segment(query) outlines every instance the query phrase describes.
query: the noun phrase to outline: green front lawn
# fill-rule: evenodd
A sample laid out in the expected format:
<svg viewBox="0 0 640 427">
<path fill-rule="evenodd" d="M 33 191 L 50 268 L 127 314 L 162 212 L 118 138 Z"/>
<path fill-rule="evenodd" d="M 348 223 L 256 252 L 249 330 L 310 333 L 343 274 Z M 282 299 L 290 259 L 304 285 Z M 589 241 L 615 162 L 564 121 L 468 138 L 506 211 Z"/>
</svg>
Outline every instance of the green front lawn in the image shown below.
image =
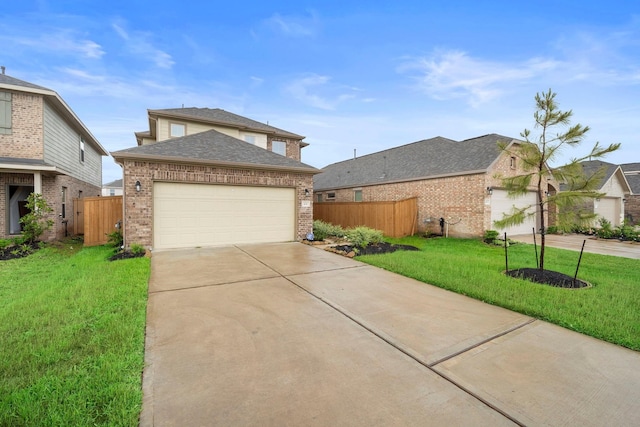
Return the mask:
<svg viewBox="0 0 640 427">
<path fill-rule="evenodd" d="M 402 251 L 381 255 L 358 256 L 358 260 L 446 289 L 506 308 L 636 350 L 640 350 L 640 270 L 638 260 L 584 253 L 578 278 L 591 283 L 594 287 L 581 289 L 562 289 L 511 278 L 501 273 L 505 270 L 504 248 L 487 245 L 478 240 L 465 239 L 408 237 L 400 239 L 388 239 L 394 243 L 411 245 L 421 248 L 419 252 Z M 578 252 L 550 248 L 546 248 L 545 268 L 573 276 L 579 256 Z M 518 244 L 509 247 L 509 268 L 535 267 L 534 245 Z"/>
<path fill-rule="evenodd" d="M 147 284 L 150 266 L 149 259 L 141 258 L 112 262 L 106 261 L 113 251 L 107 246 L 80 249 L 77 243 L 68 242 L 55 246 L 49 246 L 25 258 L 0 262 L 0 426 L 46 425 L 50 426 L 137 425 L 142 400 L 141 379 L 143 364 Z"/>
</svg>

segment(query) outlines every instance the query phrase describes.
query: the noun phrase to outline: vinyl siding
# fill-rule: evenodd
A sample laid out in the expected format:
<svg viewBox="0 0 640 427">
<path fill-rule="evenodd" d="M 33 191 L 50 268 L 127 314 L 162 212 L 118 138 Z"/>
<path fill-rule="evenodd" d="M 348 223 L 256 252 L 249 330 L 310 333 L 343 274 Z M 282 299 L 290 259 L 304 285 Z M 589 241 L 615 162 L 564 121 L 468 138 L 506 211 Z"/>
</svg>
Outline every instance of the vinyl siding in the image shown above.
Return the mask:
<svg viewBox="0 0 640 427">
<path fill-rule="evenodd" d="M 186 126 L 186 135 L 190 135 L 214 129 L 227 135 L 240 139 L 242 139 L 239 129 L 237 129 L 221 126 L 203 124 L 180 120 L 170 120 L 163 118 L 159 118 L 157 122 L 157 141 L 161 141 L 169 139 L 169 133 L 170 123 L 185 124 Z M 265 142 L 266 140 L 266 134 L 265 136 Z"/>
<path fill-rule="evenodd" d="M 49 105 L 45 102 L 44 117 L 44 161 L 58 167 L 71 176 L 87 183 L 100 187 L 102 180 L 102 160 L 100 155 L 91 144 L 85 141 L 85 152 L 84 163 L 80 159 L 80 133 L 73 128 Z"/>
</svg>

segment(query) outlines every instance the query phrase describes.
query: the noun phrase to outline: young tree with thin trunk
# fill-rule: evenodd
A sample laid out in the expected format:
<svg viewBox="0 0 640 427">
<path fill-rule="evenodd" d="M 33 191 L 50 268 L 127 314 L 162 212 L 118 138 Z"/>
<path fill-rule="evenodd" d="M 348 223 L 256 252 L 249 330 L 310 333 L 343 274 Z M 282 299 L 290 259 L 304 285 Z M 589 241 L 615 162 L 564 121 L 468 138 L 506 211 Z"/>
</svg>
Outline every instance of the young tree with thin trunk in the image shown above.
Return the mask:
<svg viewBox="0 0 640 427">
<path fill-rule="evenodd" d="M 535 95 L 536 110 L 534 114 L 534 129 L 539 129 L 538 137 L 533 137 L 530 130 L 526 129 L 520 134 L 523 139 L 523 143 L 513 144 L 498 142 L 499 148 L 510 156 L 519 159 L 522 169 L 522 174 L 508 177 L 498 176 L 510 197 L 515 198 L 523 196 L 533 188 L 536 193 L 536 204 L 514 209 L 501 220 L 494 222 L 500 228 L 521 224 L 529 217 L 536 215 L 540 227 L 541 241 L 539 269 L 544 270 L 545 237 L 546 232 L 545 215 L 550 204 L 559 208 L 558 218 L 560 227 L 566 227 L 571 224 L 584 224 L 594 220 L 595 215 L 583 209 L 586 201 L 603 196 L 597 190 L 603 175 L 603 170 L 591 176 L 585 176 L 581 162 L 600 158 L 620 148 L 620 144 L 612 144 L 604 148 L 597 141 L 588 155 L 573 159 L 565 165 L 553 168 L 549 167 L 566 147 L 574 148 L 582 142 L 590 128 L 579 124 L 571 125 L 572 111 L 560 111 L 555 100 L 556 95 L 550 88 L 548 92 L 539 93 Z M 547 194 L 546 177 L 551 177 L 563 186 L 562 190 L 553 194 Z"/>
</svg>

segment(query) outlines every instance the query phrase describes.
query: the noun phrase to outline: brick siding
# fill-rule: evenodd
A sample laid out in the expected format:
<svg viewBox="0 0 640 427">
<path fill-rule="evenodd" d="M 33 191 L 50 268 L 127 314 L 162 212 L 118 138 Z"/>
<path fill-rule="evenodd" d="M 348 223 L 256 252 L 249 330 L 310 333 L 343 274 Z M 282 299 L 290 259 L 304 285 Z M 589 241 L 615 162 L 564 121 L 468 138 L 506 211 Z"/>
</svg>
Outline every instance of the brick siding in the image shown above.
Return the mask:
<svg viewBox="0 0 640 427">
<path fill-rule="evenodd" d="M 481 237 L 485 231 L 493 228 L 491 222 L 491 201 L 487 193 L 486 187 L 501 188 L 500 175 L 507 177 L 522 173 L 521 168 L 512 169 L 510 156 L 502 155 L 489 173 L 481 173 L 401 182 L 367 186 L 361 186 L 345 189 L 328 190 L 318 191 L 323 194 L 323 201 L 326 201 L 326 193 L 335 192 L 335 202 L 353 202 L 355 189 L 362 190 L 362 202 L 381 201 L 395 201 L 413 197 L 418 197 L 418 231 L 440 233 L 439 218 L 445 218 L 449 225 L 448 230 L 450 237 Z"/>
<path fill-rule="evenodd" d="M 43 142 L 44 134 L 43 130 L 44 122 L 43 108 L 44 102 L 41 95 L 18 92 L 12 92 L 12 129 L 10 134 L 0 134 L 0 157 L 7 157 L 31 159 L 43 159 Z"/>
<path fill-rule="evenodd" d="M 627 201 L 624 205 L 625 219 L 629 221 L 634 225 L 640 225 L 640 195 L 631 195 L 626 197 Z"/>
<path fill-rule="evenodd" d="M 302 240 L 308 232 L 312 231 L 313 214 L 312 206 L 307 208 L 300 207 L 301 201 L 306 200 L 312 201 L 312 197 L 304 194 L 305 189 L 312 189 L 312 175 L 295 173 L 241 169 L 230 169 L 211 166 L 199 165 L 178 164 L 124 160 L 123 184 L 125 209 L 126 214 L 124 224 L 125 246 L 130 246 L 133 242 L 149 248 L 153 246 L 153 201 L 152 197 L 153 183 L 156 181 L 194 183 L 286 187 L 296 188 L 297 198 L 297 214 L 296 235 L 297 239 Z M 134 189 L 136 181 L 140 181 L 143 190 L 138 193 Z"/>
<path fill-rule="evenodd" d="M 83 197 L 95 196 L 100 194 L 100 188 L 65 175 L 42 175 L 42 193 L 47 203 L 54 210 L 46 218 L 55 221 L 52 229 L 46 232 L 41 236 L 41 240 L 48 241 L 59 239 L 65 237 L 65 225 L 60 217 L 62 206 L 62 187 L 67 187 L 66 215 L 68 235 L 72 235 L 75 216 L 73 206 L 73 198 L 78 197 L 81 191 Z M 9 235 L 6 210 L 7 209 L 8 185 L 33 186 L 34 182 L 33 174 L 9 173 L 0 173 L 0 188 L 7 191 L 0 191 L 0 238 L 16 237 Z"/>
</svg>

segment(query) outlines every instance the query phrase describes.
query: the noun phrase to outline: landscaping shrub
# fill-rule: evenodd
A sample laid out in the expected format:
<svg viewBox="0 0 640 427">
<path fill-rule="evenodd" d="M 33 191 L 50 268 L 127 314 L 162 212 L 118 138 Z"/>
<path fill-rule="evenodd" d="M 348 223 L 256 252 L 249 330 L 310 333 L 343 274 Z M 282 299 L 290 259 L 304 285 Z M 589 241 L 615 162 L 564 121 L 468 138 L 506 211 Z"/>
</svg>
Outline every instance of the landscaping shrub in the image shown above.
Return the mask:
<svg viewBox="0 0 640 427">
<path fill-rule="evenodd" d="M 361 226 L 346 230 L 345 235 L 346 239 L 352 244 L 357 247 L 365 247 L 370 244 L 375 244 L 383 242 L 383 233 L 379 230 L 372 229 L 364 226 Z"/>
<path fill-rule="evenodd" d="M 122 248 L 123 244 L 123 236 L 121 231 L 119 230 L 114 230 L 113 232 L 109 233 L 107 233 L 108 240 L 108 244 L 115 248 L 115 249 L 119 251 Z"/>
<path fill-rule="evenodd" d="M 132 243 L 130 246 L 130 250 L 132 254 L 136 255 L 140 255 L 145 253 L 146 251 L 143 245 Z"/>
<path fill-rule="evenodd" d="M 558 234 L 559 230 L 557 226 L 551 226 L 547 227 L 547 234 Z"/>
<path fill-rule="evenodd" d="M 342 227 L 338 225 L 334 225 L 320 220 L 315 220 L 313 223 L 313 228 L 314 240 L 321 241 L 330 236 L 335 237 L 344 237 L 345 233 Z"/>
<path fill-rule="evenodd" d="M 20 218 L 20 222 L 23 226 L 22 235 L 25 243 L 35 243 L 41 235 L 52 227 L 55 222 L 51 219 L 46 219 L 46 216 L 53 211 L 41 194 L 37 193 L 31 193 L 27 198 L 25 206 L 29 209 L 29 213 Z"/>
<path fill-rule="evenodd" d="M 486 230 L 483 237 L 483 241 L 486 243 L 493 243 L 493 241 L 497 239 L 499 235 L 499 232 L 495 230 Z"/>
</svg>

